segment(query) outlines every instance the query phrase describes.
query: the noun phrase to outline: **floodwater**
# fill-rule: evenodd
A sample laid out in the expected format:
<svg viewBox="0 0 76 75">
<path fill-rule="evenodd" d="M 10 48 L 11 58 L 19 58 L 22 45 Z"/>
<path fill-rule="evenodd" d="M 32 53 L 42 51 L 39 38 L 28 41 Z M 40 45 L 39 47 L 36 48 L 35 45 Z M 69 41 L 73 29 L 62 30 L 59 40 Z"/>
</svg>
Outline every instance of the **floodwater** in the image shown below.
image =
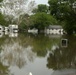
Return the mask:
<svg viewBox="0 0 76 75">
<path fill-rule="evenodd" d="M 0 75 L 76 75 L 76 36 L 69 36 L 63 35 L 65 36 L 57 35 L 53 35 L 37 34 L 28 34 L 24 33 L 26 34 L 19 34 L 14 37 L 8 36 L 9 35 L 4 36 L 4 35 L 0 37 Z M 63 39 L 67 39 L 68 40 L 67 45 L 68 46 L 62 46 L 61 40 Z"/>
</svg>

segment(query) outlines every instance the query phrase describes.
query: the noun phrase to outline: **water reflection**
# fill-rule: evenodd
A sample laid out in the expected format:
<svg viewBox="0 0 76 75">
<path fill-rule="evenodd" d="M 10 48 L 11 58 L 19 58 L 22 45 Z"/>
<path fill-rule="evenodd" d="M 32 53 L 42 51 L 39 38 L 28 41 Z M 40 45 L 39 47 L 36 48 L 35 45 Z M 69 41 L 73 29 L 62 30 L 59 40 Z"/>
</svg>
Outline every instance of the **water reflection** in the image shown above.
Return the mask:
<svg viewBox="0 0 76 75">
<path fill-rule="evenodd" d="M 18 33 L 16 32 L 17 33 L 13 32 L 4 32 L 0 31 L 0 38 L 1 38 L 6 35 L 7 36 L 8 35 L 10 37 L 18 37 Z"/>
<path fill-rule="evenodd" d="M 68 75 L 72 74 L 70 75 L 76 74 L 76 49 L 75 51 L 76 47 L 75 48 L 76 44 L 76 41 L 75 43 L 76 37 L 72 36 L 68 36 L 56 37 L 52 37 L 52 35 L 46 36 L 45 36 L 42 34 L 37 35 L 27 34 L 19 34 L 19 36 L 15 38 L 7 37 L 0 38 L 0 70 L 2 70 L 1 72 L 5 73 L 3 74 L 5 75 L 6 72 L 7 74 L 8 75 L 28 75 L 30 71 L 34 75 L 64 75 L 62 74 L 67 75 Z M 68 39 L 69 41 L 69 42 L 67 47 L 62 47 L 61 44 L 61 39 Z"/>
<path fill-rule="evenodd" d="M 55 70 L 63 69 L 67 68 L 67 69 L 71 68 L 75 68 L 76 70 L 76 41 L 75 43 L 76 38 L 74 37 L 70 37 L 72 36 L 68 37 L 65 37 L 69 40 L 68 47 L 63 47 L 59 46 L 59 48 L 56 48 L 53 52 L 52 50 L 49 54 L 49 58 L 48 56 L 47 60 L 48 61 L 47 66 L 49 68 L 51 68 Z"/>
<path fill-rule="evenodd" d="M 41 72 L 41 68 L 40 67 L 36 67 L 37 66 L 44 65 L 42 68 L 42 71 L 44 71 L 44 75 L 48 73 L 48 75 L 50 74 L 50 70 L 49 73 L 47 67 L 46 69 L 46 64 L 47 60 L 46 59 L 48 51 L 49 50 L 50 50 L 54 43 L 55 44 L 59 44 L 59 39 L 61 38 L 56 38 L 58 39 L 54 38 L 50 39 L 48 36 L 44 37 L 44 35 L 40 34 L 42 35 L 34 35 L 36 36 L 27 34 L 26 35 L 24 34 L 20 34 L 19 37 L 15 38 L 7 37 L 4 36 L 3 38 L 0 38 L 0 50 L 1 48 L 0 53 L 0 61 L 3 65 L 4 67 L 7 66 L 8 66 L 7 70 L 6 71 L 8 70 L 8 72 L 9 70 L 8 75 L 14 74 L 15 75 L 24 75 L 22 74 L 24 71 L 25 75 L 28 71 L 29 74 L 30 70 L 30 65 L 32 69 L 31 72 L 36 75 L 36 73 L 35 74 L 33 70 L 37 70 L 35 72 L 39 72 L 38 71 L 38 68 Z M 19 71 L 22 71 L 22 73 L 17 72 Z M 43 57 L 42 59 L 39 57 Z M 40 62 L 42 63 L 37 63 Z M 32 65 L 31 64 L 32 61 Z M 32 67 L 34 66 L 35 66 L 35 67 Z M 41 73 L 42 75 L 42 72 Z"/>
<path fill-rule="evenodd" d="M 18 37 L 18 33 L 12 33 L 14 32 L 10 33 L 9 32 L 9 37 Z"/>
<path fill-rule="evenodd" d="M 57 70 L 55 71 L 50 75 L 76 75 L 76 69 L 65 69 L 61 70 Z"/>
<path fill-rule="evenodd" d="M 29 45 L 27 48 L 25 48 L 20 45 L 19 44 L 18 42 L 14 42 L 14 43 L 5 44 L 1 46 L 2 50 L 0 54 L 1 61 L 4 65 L 11 66 L 15 66 L 15 65 L 19 67 L 20 68 L 21 68 L 26 64 L 29 59 L 29 61 L 33 61 L 33 60 L 35 56 L 36 55 L 32 52 L 31 48 L 32 49 Z"/>
<path fill-rule="evenodd" d="M 7 75 L 9 71 L 8 68 L 8 66 L 4 66 L 0 61 L 0 75 Z"/>
<path fill-rule="evenodd" d="M 0 32 L 0 36 L 1 38 L 4 34 L 4 32 Z"/>
</svg>

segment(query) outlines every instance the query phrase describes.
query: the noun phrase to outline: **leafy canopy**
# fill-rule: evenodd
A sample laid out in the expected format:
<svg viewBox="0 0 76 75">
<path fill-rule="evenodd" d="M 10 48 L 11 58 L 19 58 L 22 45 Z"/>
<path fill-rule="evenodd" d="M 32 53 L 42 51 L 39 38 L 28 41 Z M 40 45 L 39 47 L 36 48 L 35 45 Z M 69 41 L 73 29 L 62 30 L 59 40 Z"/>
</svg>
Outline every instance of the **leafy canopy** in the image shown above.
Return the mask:
<svg viewBox="0 0 76 75">
<path fill-rule="evenodd" d="M 57 24 L 57 23 L 56 19 L 48 14 L 47 14 L 43 12 L 42 13 L 38 13 L 34 15 L 33 15 L 30 17 L 32 21 L 32 26 L 38 29 L 43 29 L 51 24 L 51 25 L 56 24 Z"/>
</svg>

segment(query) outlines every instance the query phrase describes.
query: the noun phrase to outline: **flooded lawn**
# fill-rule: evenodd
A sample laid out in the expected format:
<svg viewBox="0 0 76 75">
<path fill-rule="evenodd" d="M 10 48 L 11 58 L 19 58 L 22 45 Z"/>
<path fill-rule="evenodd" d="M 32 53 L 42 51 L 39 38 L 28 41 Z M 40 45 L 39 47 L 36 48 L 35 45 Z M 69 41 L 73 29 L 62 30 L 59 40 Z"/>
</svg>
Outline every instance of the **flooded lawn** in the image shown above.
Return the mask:
<svg viewBox="0 0 76 75">
<path fill-rule="evenodd" d="M 0 38 L 0 75 L 76 75 L 76 37 L 74 36 L 68 36 L 52 35 L 48 35 L 40 34 L 36 35 L 32 34 L 18 34 L 18 37 L 12 37 L 4 36 Z M 67 46 L 65 47 L 61 45 L 61 40 L 63 39 L 67 39 L 68 41 Z"/>
</svg>

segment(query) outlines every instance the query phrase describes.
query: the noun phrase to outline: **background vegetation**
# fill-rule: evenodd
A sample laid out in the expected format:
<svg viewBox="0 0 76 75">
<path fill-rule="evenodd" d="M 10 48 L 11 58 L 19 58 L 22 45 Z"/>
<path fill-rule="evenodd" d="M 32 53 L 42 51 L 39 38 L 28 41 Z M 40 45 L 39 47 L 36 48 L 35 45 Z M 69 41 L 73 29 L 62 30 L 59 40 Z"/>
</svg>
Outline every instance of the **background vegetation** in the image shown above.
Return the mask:
<svg viewBox="0 0 76 75">
<path fill-rule="evenodd" d="M 18 15 L 20 16 L 16 19 L 14 21 L 12 16 L 5 15 L 1 13 L 0 14 L 0 24 L 2 25 L 17 24 L 19 25 L 19 29 L 23 31 L 29 28 L 36 28 L 40 30 L 42 30 L 46 27 L 50 25 L 59 25 L 63 26 L 64 30 L 69 34 L 71 34 L 76 33 L 76 2 L 75 4 L 76 0 L 65 0 L 67 1 L 63 0 L 48 0 L 48 2 L 49 6 L 48 6 L 44 4 L 40 4 L 37 6 L 33 8 L 30 7 L 32 6 L 28 7 L 32 9 L 31 15 L 28 14 L 30 13 L 26 14 L 28 13 L 24 13 L 20 15 Z M 2 4 L 0 4 L 0 7 L 2 7 Z M 3 1 L 1 0 L 0 0 L 1 3 Z M 33 2 L 32 5 L 34 5 Z M 16 12 L 19 13 L 19 11 Z"/>
</svg>

